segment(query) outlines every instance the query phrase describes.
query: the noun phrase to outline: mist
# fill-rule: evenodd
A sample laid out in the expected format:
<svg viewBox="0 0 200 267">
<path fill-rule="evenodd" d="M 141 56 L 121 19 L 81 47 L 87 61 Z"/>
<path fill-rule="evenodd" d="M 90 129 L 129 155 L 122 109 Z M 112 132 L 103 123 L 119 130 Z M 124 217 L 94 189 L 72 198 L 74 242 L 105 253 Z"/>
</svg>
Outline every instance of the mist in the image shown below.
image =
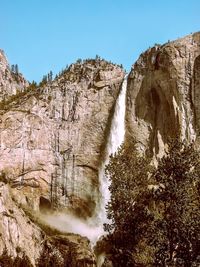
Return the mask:
<svg viewBox="0 0 200 267">
<path fill-rule="evenodd" d="M 93 246 L 94 246 L 100 237 L 104 234 L 103 227 L 100 223 L 98 225 L 94 223 L 94 220 L 90 219 L 86 220 L 76 217 L 73 214 L 69 213 L 54 213 L 52 214 L 42 214 L 41 216 L 42 220 L 46 222 L 46 223 L 62 232 L 74 233 L 88 238 Z"/>
</svg>

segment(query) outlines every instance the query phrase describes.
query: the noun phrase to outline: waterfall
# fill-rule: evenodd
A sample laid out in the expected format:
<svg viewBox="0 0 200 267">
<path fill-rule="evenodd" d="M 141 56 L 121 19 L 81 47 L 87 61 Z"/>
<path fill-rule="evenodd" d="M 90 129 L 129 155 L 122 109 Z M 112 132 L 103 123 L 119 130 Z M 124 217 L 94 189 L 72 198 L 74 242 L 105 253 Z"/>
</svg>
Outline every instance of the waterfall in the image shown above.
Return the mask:
<svg viewBox="0 0 200 267">
<path fill-rule="evenodd" d="M 126 75 L 122 84 L 122 87 L 118 97 L 116 103 L 112 120 L 109 134 L 106 146 L 104 160 L 101 165 L 99 171 L 100 191 L 101 195 L 98 212 L 98 217 L 97 215 L 99 226 L 99 233 L 101 233 L 99 237 L 105 234 L 103 227 L 103 223 L 109 223 L 109 220 L 107 219 L 106 206 L 110 199 L 110 193 L 109 189 L 110 183 L 109 177 L 105 176 L 105 166 L 109 163 L 109 159 L 110 155 L 116 153 L 121 144 L 123 143 L 125 134 L 125 121 L 126 101 L 126 97 L 127 79 L 128 75 Z M 97 267 L 101 267 L 104 262 L 105 258 L 105 254 L 103 253 L 97 256 Z"/>
<path fill-rule="evenodd" d="M 99 169 L 99 173 L 100 189 L 101 198 L 98 213 L 98 217 L 100 220 L 102 225 L 108 221 L 106 213 L 106 206 L 108 203 L 110 199 L 110 193 L 109 189 L 110 183 L 109 179 L 105 174 L 105 166 L 109 163 L 109 159 L 110 155 L 115 153 L 122 143 L 123 143 L 125 134 L 125 119 L 126 101 L 126 97 L 127 79 L 128 75 L 126 75 L 122 84 L 122 87 L 118 97 L 116 103 L 112 120 L 111 124 L 110 131 L 107 142 L 105 151 L 105 155 L 104 160 L 101 165 Z M 102 229 L 102 235 L 103 233 L 103 227 Z"/>
<path fill-rule="evenodd" d="M 108 222 L 106 214 L 106 206 L 110 198 L 109 186 L 110 184 L 108 177 L 106 177 L 105 172 L 105 167 L 109 161 L 109 156 L 117 151 L 118 147 L 124 142 L 125 128 L 126 93 L 127 81 L 127 75 L 126 75 L 122 84 L 122 87 L 116 102 L 113 116 L 111 124 L 109 136 L 108 135 L 105 151 L 105 156 L 103 161 L 99 169 L 100 194 L 100 198 L 97 204 L 96 212 L 93 217 L 87 220 L 81 219 L 76 217 L 71 214 L 64 213 L 53 215 L 47 215 L 43 216 L 44 220 L 54 227 L 64 232 L 71 232 L 79 234 L 83 236 L 87 236 L 90 240 L 93 246 L 101 236 L 105 234 L 103 227 L 103 224 Z M 99 263 L 98 266 L 102 266 Z M 103 261 L 103 254 L 102 259 Z"/>
</svg>

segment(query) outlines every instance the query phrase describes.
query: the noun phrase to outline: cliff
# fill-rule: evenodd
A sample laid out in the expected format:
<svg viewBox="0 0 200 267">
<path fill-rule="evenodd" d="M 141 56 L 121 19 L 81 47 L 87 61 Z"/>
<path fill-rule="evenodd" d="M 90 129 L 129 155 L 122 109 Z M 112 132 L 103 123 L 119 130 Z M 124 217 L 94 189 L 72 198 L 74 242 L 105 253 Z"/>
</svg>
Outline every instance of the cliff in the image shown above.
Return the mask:
<svg viewBox="0 0 200 267">
<path fill-rule="evenodd" d="M 138 61 L 133 66 L 129 76 L 127 92 L 127 114 L 126 118 L 127 132 L 126 136 L 129 141 L 133 138 L 137 140 L 139 149 L 142 151 L 148 150 L 152 155 L 163 154 L 164 145 L 167 143 L 168 138 L 177 136 L 189 142 L 199 138 L 200 116 L 199 102 L 200 48 L 200 34 L 199 32 L 163 45 L 158 45 L 149 49 L 139 57 Z"/>
<path fill-rule="evenodd" d="M 40 217 L 41 213 L 54 210 L 65 212 L 70 210 L 79 217 L 86 219 L 93 215 L 100 197 L 98 172 L 103 160 L 107 137 L 110 130 L 114 107 L 125 75 L 124 71 L 121 67 L 100 59 L 80 61 L 73 64 L 54 80 L 43 84 L 35 89 L 30 90 L 29 83 L 20 75 L 12 72 L 4 55 L 1 50 L 0 55 L 0 168 L 1 175 L 0 191 L 0 231 L 1 235 L 0 252 L 5 257 L 10 256 L 12 261 L 18 257 L 28 262 L 34 266 L 41 266 L 42 257 L 51 266 L 75 266 L 83 264 L 87 266 L 95 266 L 95 259 L 88 240 L 78 235 L 63 233 L 48 227 Z M 151 48 L 142 54 L 132 68 L 128 76 L 126 103 L 126 125 L 125 142 L 130 143 L 135 139 L 139 150 L 149 154 L 153 157 L 160 157 L 169 138 L 177 136 L 189 142 L 194 140 L 198 143 L 200 132 L 200 108 L 199 104 L 200 92 L 200 33 L 195 33 L 184 38 Z"/>
<path fill-rule="evenodd" d="M 25 89 L 23 93 L 17 94 L 1 102 L 0 145 L 0 170 L 14 199 L 10 206 L 16 202 L 18 206 L 22 205 L 28 209 L 36 212 L 48 209 L 60 210 L 69 209 L 79 216 L 84 217 L 92 216 L 99 198 L 98 167 L 101 163 L 107 134 L 109 130 L 110 121 L 117 96 L 125 73 L 119 66 L 98 59 L 74 63 L 52 82 L 46 83 L 34 90 Z M 34 251 L 37 255 L 32 255 L 34 260 L 41 252 L 38 247 L 38 240 L 42 242 L 41 232 L 31 224 L 28 229 L 25 222 L 21 223 L 22 211 L 18 210 L 11 224 L 2 224 L 1 231 L 4 238 L 1 243 L 1 254 L 6 247 L 10 255 L 16 256 L 16 247 L 20 247 L 30 259 L 29 247 L 35 247 Z M 32 232 L 32 244 L 28 244 L 31 237 L 27 236 L 27 231 Z M 18 236 L 17 240 L 13 237 L 15 241 L 10 238 L 10 227 L 14 236 Z M 2 218 L 2 222 L 7 219 L 7 212 Z M 9 210 L 9 206 L 5 203 L 5 209 Z M 19 229 L 23 223 L 24 227 Z M 4 90 L 8 90 L 5 85 Z"/>
<path fill-rule="evenodd" d="M 23 92 L 24 90 L 29 84 L 24 78 L 21 73 L 18 72 L 18 67 L 16 67 L 16 69 L 11 70 L 11 66 L 9 64 L 3 51 L 4 50 L 0 50 L 0 101 L 5 100 L 9 97 L 9 96 L 14 95 L 20 92 Z"/>
</svg>

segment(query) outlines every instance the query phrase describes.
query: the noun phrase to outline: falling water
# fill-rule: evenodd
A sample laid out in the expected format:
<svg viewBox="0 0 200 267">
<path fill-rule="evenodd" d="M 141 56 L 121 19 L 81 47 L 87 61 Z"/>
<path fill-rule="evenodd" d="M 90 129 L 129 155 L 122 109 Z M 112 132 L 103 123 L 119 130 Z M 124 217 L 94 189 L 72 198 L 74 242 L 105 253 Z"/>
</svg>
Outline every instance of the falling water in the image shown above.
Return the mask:
<svg viewBox="0 0 200 267">
<path fill-rule="evenodd" d="M 97 205 L 96 214 L 91 218 L 87 220 L 80 219 L 75 217 L 71 214 L 63 214 L 47 215 L 43 216 L 44 220 L 54 227 L 55 227 L 64 232 L 71 232 L 79 234 L 83 236 L 87 236 L 90 240 L 93 246 L 101 236 L 105 234 L 103 227 L 104 223 L 108 222 L 106 214 L 106 206 L 110 198 L 109 186 L 110 184 L 108 177 L 106 177 L 105 172 L 105 167 L 109 161 L 109 156 L 117 151 L 118 147 L 121 145 L 124 140 L 125 130 L 125 111 L 126 107 L 125 103 L 126 99 L 127 75 L 126 75 L 123 82 L 122 87 L 117 100 L 116 103 L 110 130 L 106 146 L 104 160 L 101 165 L 99 169 L 100 193 L 101 196 L 99 201 L 99 205 Z M 98 266 L 102 266 L 99 263 Z"/>
<path fill-rule="evenodd" d="M 105 151 L 105 157 L 99 170 L 99 175 L 100 187 L 101 199 L 99 208 L 98 213 L 98 218 L 100 218 L 100 222 L 102 227 L 102 235 L 103 233 L 103 223 L 109 222 L 108 221 L 106 214 L 106 206 L 108 203 L 110 199 L 110 193 L 109 188 L 110 182 L 108 178 L 105 174 L 105 166 L 108 164 L 110 155 L 115 153 L 124 140 L 125 130 L 125 123 L 126 97 L 127 79 L 127 75 L 126 75 L 123 82 L 122 87 L 117 100 L 116 103 L 112 121 L 111 124 L 110 133 L 108 137 L 107 143 Z"/>
<path fill-rule="evenodd" d="M 110 182 L 109 178 L 105 174 L 105 166 L 109 163 L 109 159 L 110 155 L 115 153 L 123 142 L 125 134 L 125 121 L 126 99 L 127 77 L 126 75 L 123 82 L 122 87 L 117 100 L 116 103 L 112 121 L 110 131 L 107 142 L 105 152 L 105 157 L 103 162 L 99 169 L 99 173 L 100 189 L 101 196 L 99 208 L 98 212 L 99 226 L 101 230 L 101 236 L 105 233 L 103 227 L 103 223 L 109 223 L 106 212 L 106 207 L 110 199 L 110 192 L 109 190 Z M 102 254 L 97 256 L 97 267 L 101 267 L 104 262 L 105 256 L 103 252 Z"/>
</svg>

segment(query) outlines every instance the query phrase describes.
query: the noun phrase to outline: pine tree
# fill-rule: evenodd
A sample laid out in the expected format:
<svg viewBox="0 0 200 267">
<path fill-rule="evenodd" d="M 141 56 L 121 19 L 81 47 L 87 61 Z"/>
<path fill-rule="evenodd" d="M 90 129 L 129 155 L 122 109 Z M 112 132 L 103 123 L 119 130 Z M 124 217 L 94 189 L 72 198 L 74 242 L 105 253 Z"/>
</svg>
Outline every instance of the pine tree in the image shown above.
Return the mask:
<svg viewBox="0 0 200 267">
<path fill-rule="evenodd" d="M 49 81 L 51 82 L 53 79 L 53 72 L 51 70 L 49 73 Z"/>
<path fill-rule="evenodd" d="M 15 65 L 12 64 L 11 67 L 11 72 L 13 72 L 14 74 L 15 70 Z"/>
<path fill-rule="evenodd" d="M 111 199 L 108 205 L 108 218 L 112 221 L 104 227 L 109 232 L 108 241 L 112 247 L 111 256 L 114 266 L 142 266 L 175 267 L 200 266 L 200 158 L 199 152 L 196 151 L 193 144 L 187 145 L 177 140 L 170 141 L 169 146 L 165 156 L 159 160 L 157 169 L 153 170 L 149 165 L 150 161 L 146 158 L 138 156 L 134 147 L 124 147 L 119 150 L 119 154 L 112 157 L 106 171 L 110 175 L 111 183 L 110 189 L 111 195 Z"/>
<path fill-rule="evenodd" d="M 20 73 L 19 72 L 18 64 L 16 64 L 14 68 L 15 75 L 16 74 Z"/>
<path fill-rule="evenodd" d="M 109 233 L 108 240 L 112 247 L 112 259 L 114 266 L 133 266 L 132 252 L 137 244 L 138 232 L 140 230 L 142 235 L 142 221 L 148 222 L 149 216 L 145 207 L 145 202 L 148 197 L 147 184 L 148 173 L 152 173 L 153 169 L 150 165 L 150 159 L 137 154 L 134 144 L 133 146 L 124 146 L 119 149 L 117 154 L 111 157 L 108 165 L 106 169 L 106 172 L 111 181 L 110 189 L 111 195 L 111 199 L 108 205 L 107 211 L 108 217 L 111 221 L 111 223 L 105 225 L 105 230 Z"/>
</svg>

